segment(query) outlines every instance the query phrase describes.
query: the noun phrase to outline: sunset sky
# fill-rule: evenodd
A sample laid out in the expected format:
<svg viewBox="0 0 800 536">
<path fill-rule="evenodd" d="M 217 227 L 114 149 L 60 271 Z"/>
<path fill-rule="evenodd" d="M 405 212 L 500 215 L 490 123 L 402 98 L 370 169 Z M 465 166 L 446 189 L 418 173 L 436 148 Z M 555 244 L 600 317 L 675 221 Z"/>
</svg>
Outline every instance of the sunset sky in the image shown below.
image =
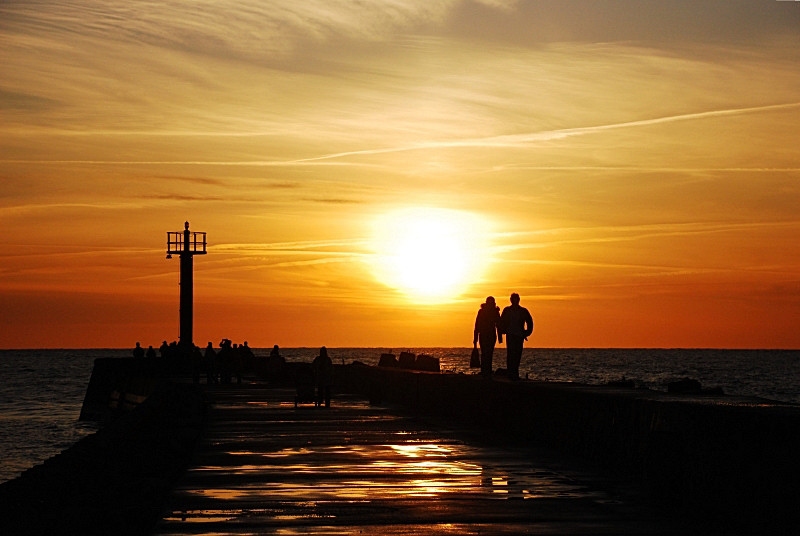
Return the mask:
<svg viewBox="0 0 800 536">
<path fill-rule="evenodd" d="M 488 294 L 504 307 L 515 290 L 537 321 L 529 347 L 677 347 L 800 348 L 800 2 L 765 0 L 445 0 L 284 0 L 194 1 L 5 0 L 0 9 L 0 348 L 129 347 L 178 339 L 179 259 L 165 259 L 167 231 L 207 231 L 209 254 L 195 258 L 195 343 L 248 340 L 251 346 L 367 346 L 372 347 L 471 346 L 475 313 Z"/>
</svg>

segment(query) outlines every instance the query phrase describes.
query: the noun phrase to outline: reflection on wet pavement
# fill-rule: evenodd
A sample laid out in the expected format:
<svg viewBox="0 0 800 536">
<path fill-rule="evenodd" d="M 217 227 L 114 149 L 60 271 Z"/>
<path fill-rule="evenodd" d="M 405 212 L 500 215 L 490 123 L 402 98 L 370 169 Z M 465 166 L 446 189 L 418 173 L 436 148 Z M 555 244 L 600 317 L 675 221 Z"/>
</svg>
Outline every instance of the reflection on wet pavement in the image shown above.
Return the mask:
<svg viewBox="0 0 800 536">
<path fill-rule="evenodd" d="M 294 391 L 254 385 L 212 389 L 214 403 L 207 432 L 194 464 L 172 495 L 171 506 L 158 528 L 158 534 L 347 534 L 361 530 L 383 534 L 519 533 L 534 530 L 542 534 L 556 528 L 578 534 L 657 533 L 644 531 L 625 505 L 604 488 L 600 480 L 588 473 L 568 469 L 552 458 L 527 449 L 482 446 L 467 440 L 456 430 L 440 430 L 353 397 L 338 397 L 330 409 L 293 406 Z"/>
</svg>

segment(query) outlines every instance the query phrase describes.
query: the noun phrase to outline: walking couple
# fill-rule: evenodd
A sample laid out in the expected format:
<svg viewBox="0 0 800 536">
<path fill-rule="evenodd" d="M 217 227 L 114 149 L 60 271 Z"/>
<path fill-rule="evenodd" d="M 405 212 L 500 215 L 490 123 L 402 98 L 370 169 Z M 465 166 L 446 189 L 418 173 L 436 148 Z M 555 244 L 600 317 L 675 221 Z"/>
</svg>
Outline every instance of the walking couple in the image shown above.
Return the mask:
<svg viewBox="0 0 800 536">
<path fill-rule="evenodd" d="M 510 297 L 511 305 L 504 308 L 501 315 L 500 308 L 496 305 L 494 297 L 489 296 L 481 306 L 476 318 L 473 339 L 473 348 L 480 344 L 481 358 L 481 374 L 488 377 L 492 376 L 492 362 L 494 349 L 496 342 L 503 343 L 503 336 L 506 336 L 507 362 L 507 374 L 510 379 L 515 380 L 519 379 L 519 369 L 524 341 L 533 333 L 534 323 L 530 313 L 527 309 L 519 305 L 520 297 L 518 293 L 512 293 Z"/>
</svg>

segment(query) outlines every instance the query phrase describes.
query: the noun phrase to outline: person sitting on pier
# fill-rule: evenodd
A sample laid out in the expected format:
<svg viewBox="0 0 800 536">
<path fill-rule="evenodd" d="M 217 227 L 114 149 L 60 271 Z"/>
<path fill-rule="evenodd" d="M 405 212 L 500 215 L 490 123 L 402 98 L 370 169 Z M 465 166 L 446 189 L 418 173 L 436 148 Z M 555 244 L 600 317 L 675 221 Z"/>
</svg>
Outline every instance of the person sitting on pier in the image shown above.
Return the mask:
<svg viewBox="0 0 800 536">
<path fill-rule="evenodd" d="M 156 352 L 152 345 L 149 345 L 145 355 L 145 357 L 149 359 L 153 359 L 156 358 Z"/>
<path fill-rule="evenodd" d="M 333 377 L 333 364 L 331 359 L 328 355 L 326 347 L 322 345 L 319 355 L 313 360 L 312 364 L 317 392 L 317 398 L 316 405 L 319 406 L 324 402 L 326 408 L 330 407 L 331 393 L 331 388 Z"/>
</svg>

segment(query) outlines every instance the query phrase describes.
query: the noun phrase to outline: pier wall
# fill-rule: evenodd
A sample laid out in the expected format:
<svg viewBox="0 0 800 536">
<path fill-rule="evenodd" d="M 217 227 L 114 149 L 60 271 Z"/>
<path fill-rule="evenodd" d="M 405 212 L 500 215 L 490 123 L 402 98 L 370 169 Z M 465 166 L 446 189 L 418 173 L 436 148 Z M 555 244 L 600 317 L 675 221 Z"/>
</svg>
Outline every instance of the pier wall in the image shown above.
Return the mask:
<svg viewBox="0 0 800 536">
<path fill-rule="evenodd" d="M 762 534 L 772 528 L 777 535 L 787 526 L 798 527 L 800 522 L 800 457 L 796 456 L 800 440 L 800 406 L 724 396 L 678 395 L 643 390 L 544 382 L 486 380 L 473 375 L 414 372 L 355 364 L 340 368 L 340 388 L 361 392 L 373 402 L 400 404 L 419 416 L 458 422 L 511 440 L 544 445 L 596 462 L 602 468 L 636 480 L 653 503 L 706 523 L 717 523 Z"/>
<path fill-rule="evenodd" d="M 116 535 L 136 535 L 149 534 L 161 515 L 164 502 L 190 460 L 203 429 L 207 405 L 198 386 L 163 382 L 135 410 L 115 413 L 96 433 L 85 437 L 63 452 L 24 472 L 17 478 L 0 484 L 0 535 L 37 536 L 45 534 Z"/>
<path fill-rule="evenodd" d="M 163 367 L 161 360 L 122 358 L 98 358 L 94 362 L 91 378 L 85 394 L 79 420 L 103 421 L 113 414 L 132 410 L 145 401 L 163 382 Z"/>
</svg>

